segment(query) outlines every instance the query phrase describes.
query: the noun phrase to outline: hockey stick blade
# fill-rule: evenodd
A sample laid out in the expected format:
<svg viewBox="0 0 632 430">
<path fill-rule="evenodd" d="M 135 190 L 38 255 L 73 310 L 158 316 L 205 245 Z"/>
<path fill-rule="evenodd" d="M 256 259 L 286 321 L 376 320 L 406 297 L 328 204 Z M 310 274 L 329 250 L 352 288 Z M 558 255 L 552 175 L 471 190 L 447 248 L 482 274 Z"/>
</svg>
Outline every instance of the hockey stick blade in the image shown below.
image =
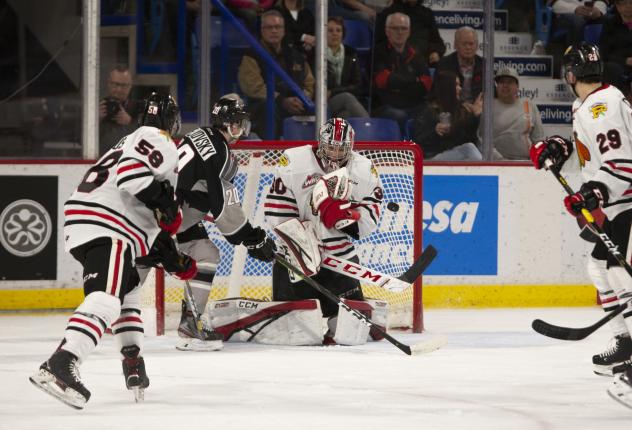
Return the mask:
<svg viewBox="0 0 632 430">
<path fill-rule="evenodd" d="M 432 245 L 428 245 L 422 253 L 416 262 L 404 273 L 398 277 L 398 279 L 410 284 L 416 281 L 416 280 L 426 269 L 430 265 L 437 255 L 437 250 Z"/>
<path fill-rule="evenodd" d="M 627 308 L 628 302 L 622 304 L 595 323 L 589 326 L 580 328 L 573 328 L 554 325 L 546 322 L 540 319 L 537 319 L 532 322 L 532 327 L 534 331 L 545 336 L 562 340 L 575 341 L 582 340 L 589 336 L 622 312 Z"/>
<path fill-rule="evenodd" d="M 432 338 L 424 342 L 421 342 L 410 346 L 411 351 L 412 355 L 419 355 L 429 353 L 437 350 L 441 348 L 446 345 L 448 341 L 446 335 L 440 335 Z"/>
</svg>

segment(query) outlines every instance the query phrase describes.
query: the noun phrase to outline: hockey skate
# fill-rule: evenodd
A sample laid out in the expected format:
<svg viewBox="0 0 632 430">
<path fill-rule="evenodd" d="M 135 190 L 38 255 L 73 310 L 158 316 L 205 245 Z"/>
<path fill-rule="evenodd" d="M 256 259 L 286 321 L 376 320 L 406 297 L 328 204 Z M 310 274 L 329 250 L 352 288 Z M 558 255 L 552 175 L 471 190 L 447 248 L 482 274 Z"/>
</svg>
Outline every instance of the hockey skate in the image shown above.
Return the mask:
<svg viewBox="0 0 632 430">
<path fill-rule="evenodd" d="M 622 372 L 616 373 L 613 382 L 607 391 L 612 398 L 622 404 L 632 409 L 632 365 L 625 366 L 617 366 L 618 370 L 623 370 Z"/>
<path fill-rule="evenodd" d="M 187 309 L 186 302 L 182 300 L 182 309 L 181 320 L 178 329 L 178 335 L 182 338 L 175 348 L 182 351 L 214 351 L 223 349 L 223 334 L 202 326 L 202 331 L 198 331 L 192 311 Z"/>
<path fill-rule="evenodd" d="M 144 391 L 149 385 L 149 379 L 146 373 L 145 368 L 144 358 L 139 355 L 140 351 L 139 347 L 135 345 L 122 347 L 121 352 L 124 356 L 122 363 L 123 372 L 127 389 L 133 391 L 136 403 L 144 401 Z"/>
<path fill-rule="evenodd" d="M 78 369 L 77 358 L 75 355 L 67 351 L 60 349 L 55 352 L 48 360 L 41 365 L 38 372 L 29 378 L 32 384 L 71 407 L 77 409 L 83 409 L 84 405 L 90 399 L 91 394 L 86 388 L 81 381 Z"/>
<path fill-rule="evenodd" d="M 612 339 L 610 346 L 603 352 L 592 357 L 594 374 L 605 376 L 613 376 L 613 369 L 615 366 L 624 365 L 632 363 L 631 357 L 632 355 L 632 339 L 627 336 L 617 336 Z"/>
</svg>

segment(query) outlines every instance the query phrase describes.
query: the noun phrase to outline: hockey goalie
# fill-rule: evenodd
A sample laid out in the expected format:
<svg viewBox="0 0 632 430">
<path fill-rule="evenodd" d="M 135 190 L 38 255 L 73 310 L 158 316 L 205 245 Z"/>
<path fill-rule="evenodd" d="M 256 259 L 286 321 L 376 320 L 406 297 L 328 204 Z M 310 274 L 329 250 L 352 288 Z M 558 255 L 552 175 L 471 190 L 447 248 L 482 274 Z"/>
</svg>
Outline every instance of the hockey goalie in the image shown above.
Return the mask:
<svg viewBox="0 0 632 430">
<path fill-rule="evenodd" d="M 353 241 L 370 235 L 377 227 L 383 195 L 379 177 L 371 160 L 353 151 L 354 130 L 345 119 L 332 118 L 319 129 L 319 141 L 316 148 L 307 145 L 286 150 L 277 165 L 274 178 L 264 203 L 266 221 L 276 234 L 279 252 L 296 267 L 345 301 L 351 307 L 365 314 L 380 326 L 386 327 L 387 303 L 365 300 L 358 280 L 331 270 L 321 263 L 321 253 L 359 263 Z M 240 299 L 211 302 L 209 312 L 213 329 L 223 333 L 226 340 L 256 341 L 266 343 L 306 345 L 327 344 L 355 345 L 364 343 L 372 337 L 367 326 L 319 293 L 280 264 L 273 265 L 273 302 L 258 302 Z"/>
</svg>

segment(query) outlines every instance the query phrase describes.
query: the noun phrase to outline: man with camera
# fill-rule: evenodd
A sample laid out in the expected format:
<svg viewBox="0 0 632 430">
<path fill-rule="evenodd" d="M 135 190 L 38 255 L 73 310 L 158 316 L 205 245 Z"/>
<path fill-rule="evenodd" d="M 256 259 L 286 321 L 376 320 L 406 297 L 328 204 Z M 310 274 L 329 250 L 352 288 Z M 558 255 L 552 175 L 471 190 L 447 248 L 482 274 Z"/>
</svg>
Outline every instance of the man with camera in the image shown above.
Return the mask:
<svg viewBox="0 0 632 430">
<path fill-rule="evenodd" d="M 135 130 L 137 126 L 136 120 L 138 108 L 137 103 L 129 99 L 132 83 L 131 74 L 127 66 L 117 65 L 110 71 L 107 82 L 107 89 L 108 93 L 106 97 L 100 101 L 99 106 L 100 133 L 99 150 L 99 155 L 104 154 L 123 137 L 129 134 Z"/>
</svg>

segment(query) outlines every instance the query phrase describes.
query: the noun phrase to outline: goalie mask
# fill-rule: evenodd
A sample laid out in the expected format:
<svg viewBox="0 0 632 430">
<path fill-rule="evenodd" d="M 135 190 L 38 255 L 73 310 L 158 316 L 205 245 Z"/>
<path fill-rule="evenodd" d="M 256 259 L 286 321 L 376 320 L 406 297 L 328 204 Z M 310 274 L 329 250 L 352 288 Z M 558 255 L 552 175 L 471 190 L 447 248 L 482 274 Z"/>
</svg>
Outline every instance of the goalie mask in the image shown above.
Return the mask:
<svg viewBox="0 0 632 430">
<path fill-rule="evenodd" d="M 355 133 L 351 125 L 345 120 L 341 118 L 332 118 L 322 125 L 319 131 L 319 141 L 316 153 L 327 173 L 331 172 L 345 166 L 350 159 L 353 146 Z"/>
<path fill-rule="evenodd" d="M 598 83 L 602 81 L 602 77 L 604 66 L 598 48 L 594 45 L 587 42 L 580 42 L 582 43 L 570 46 L 565 51 L 562 62 L 562 75 L 569 86 L 575 91 L 575 84 L 579 81 L 583 81 L 591 83 Z"/>
<path fill-rule="evenodd" d="M 229 143 L 235 142 L 242 136 L 249 136 L 251 125 L 248 112 L 245 109 L 244 102 L 237 96 L 227 95 L 220 98 L 213 106 L 211 112 L 211 125 L 227 133 L 230 138 Z"/>
<path fill-rule="evenodd" d="M 146 100 L 143 112 L 139 118 L 139 126 L 152 126 L 168 132 L 173 136 L 177 134 L 180 130 L 181 124 L 180 110 L 176 102 L 171 95 L 152 92 Z"/>
</svg>

